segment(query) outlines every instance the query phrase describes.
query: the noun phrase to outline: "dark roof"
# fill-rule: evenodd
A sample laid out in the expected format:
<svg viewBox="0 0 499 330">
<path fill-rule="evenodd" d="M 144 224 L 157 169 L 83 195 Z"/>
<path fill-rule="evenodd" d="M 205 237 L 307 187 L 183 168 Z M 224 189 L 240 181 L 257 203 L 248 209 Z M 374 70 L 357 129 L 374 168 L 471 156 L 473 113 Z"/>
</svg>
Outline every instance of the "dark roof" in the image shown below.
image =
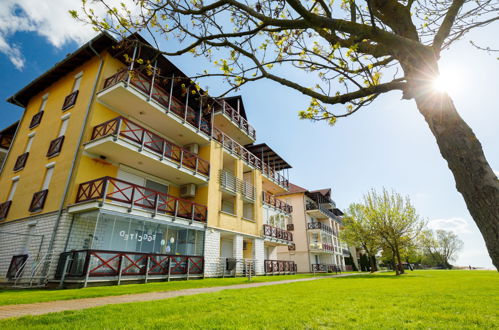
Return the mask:
<svg viewBox="0 0 499 330">
<path fill-rule="evenodd" d="M 244 119 L 248 120 L 245 110 L 243 101 L 241 95 L 236 95 L 238 96 L 234 96 L 222 98 L 222 100 L 224 100 L 231 106 L 235 109 L 237 110 L 238 108 L 238 101 L 239 103 L 239 112 Z"/>
<path fill-rule="evenodd" d="M 23 88 L 14 95 L 8 98 L 7 101 L 13 104 L 26 107 L 31 97 L 39 93 L 58 80 L 81 65 L 81 64 L 95 56 L 95 54 L 92 49 L 99 53 L 111 46 L 118 42 L 113 37 L 106 33 L 101 33 L 59 62 L 50 69 Z"/>
<path fill-rule="evenodd" d="M 312 193 L 319 193 L 324 196 L 326 197 L 330 197 L 331 195 L 331 189 L 329 188 L 325 188 L 327 189 L 322 189 L 311 191 L 309 192 Z"/>
<path fill-rule="evenodd" d="M 284 169 L 288 169 L 292 167 L 283 159 L 272 149 L 265 143 L 257 144 L 246 145 L 245 148 L 257 157 L 261 159 L 271 166 L 274 166 L 277 171 Z"/>
<path fill-rule="evenodd" d="M 1 130 L 0 131 L 0 135 L 6 135 L 4 136 L 10 135 L 14 135 L 16 131 L 19 124 L 19 121 L 17 121 L 12 124 Z"/>
<path fill-rule="evenodd" d="M 299 193 L 304 193 L 308 191 L 306 189 L 294 184 L 290 182 L 289 185 L 288 191 L 284 193 L 276 195 L 278 196 L 294 194 Z"/>
</svg>

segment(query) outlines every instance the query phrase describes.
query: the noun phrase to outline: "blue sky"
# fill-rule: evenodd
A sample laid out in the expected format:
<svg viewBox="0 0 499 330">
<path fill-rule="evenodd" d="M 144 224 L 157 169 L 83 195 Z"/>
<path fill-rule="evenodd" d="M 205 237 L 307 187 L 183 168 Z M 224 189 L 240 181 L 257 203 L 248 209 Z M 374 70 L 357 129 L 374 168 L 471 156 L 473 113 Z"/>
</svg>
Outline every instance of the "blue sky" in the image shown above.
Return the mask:
<svg viewBox="0 0 499 330">
<path fill-rule="evenodd" d="M 256 129 L 259 142 L 266 142 L 293 166 L 289 176 L 293 182 L 311 190 L 331 186 L 335 200 L 341 209 L 358 200 L 371 188 L 381 189 L 385 187 L 410 196 L 420 214 L 428 219 L 431 227 L 454 230 L 466 244 L 456 264 L 492 267 L 481 235 L 473 221 L 460 194 L 456 190 L 452 175 L 438 150 L 435 140 L 413 101 L 402 101 L 400 93 L 396 92 L 381 96 L 374 104 L 331 127 L 323 123 L 312 123 L 298 119 L 297 111 L 307 108 L 309 99 L 297 92 L 269 81 L 260 81 L 241 89 L 250 122 Z M 53 6 L 29 0 L 4 0 L 0 5 L 0 129 L 21 118 L 22 109 L 3 101 L 51 67 L 93 35 L 89 28 L 80 26 L 67 17 L 67 10 L 79 7 L 79 1 L 54 0 Z M 468 38 L 458 42 L 451 50 L 444 53 L 440 62 L 443 73 L 452 77 L 453 84 L 450 93 L 460 114 L 471 127 L 481 142 L 488 160 L 494 170 L 499 174 L 499 104 L 497 79 L 499 75 L 497 54 L 488 54 L 470 47 Z M 468 35 L 479 44 L 499 48 L 497 36 L 498 23 Z M 203 59 L 185 56 L 170 59 L 187 74 L 194 74 L 202 71 L 208 64 Z M 209 85 L 213 95 L 223 90 L 217 80 L 210 80 Z M 171 41 L 163 46 L 172 46 Z"/>
</svg>

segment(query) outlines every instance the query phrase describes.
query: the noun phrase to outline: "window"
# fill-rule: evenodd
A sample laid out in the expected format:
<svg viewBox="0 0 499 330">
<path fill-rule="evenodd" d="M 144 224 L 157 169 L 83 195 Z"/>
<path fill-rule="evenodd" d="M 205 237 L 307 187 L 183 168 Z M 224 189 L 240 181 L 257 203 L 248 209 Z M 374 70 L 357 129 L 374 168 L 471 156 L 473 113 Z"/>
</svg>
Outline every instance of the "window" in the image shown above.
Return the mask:
<svg viewBox="0 0 499 330">
<path fill-rule="evenodd" d="M 53 173 L 54 169 L 54 165 L 51 165 L 51 163 L 49 167 L 49 164 L 46 170 L 45 176 L 41 190 L 44 190 L 48 189 Z"/>
<path fill-rule="evenodd" d="M 244 203 L 243 206 L 243 218 L 249 220 L 254 220 L 253 211 L 254 208 L 254 204 L 252 203 Z"/>
<path fill-rule="evenodd" d="M 223 194 L 222 197 L 222 202 L 221 209 L 223 212 L 235 215 L 235 197 L 227 194 Z"/>
</svg>

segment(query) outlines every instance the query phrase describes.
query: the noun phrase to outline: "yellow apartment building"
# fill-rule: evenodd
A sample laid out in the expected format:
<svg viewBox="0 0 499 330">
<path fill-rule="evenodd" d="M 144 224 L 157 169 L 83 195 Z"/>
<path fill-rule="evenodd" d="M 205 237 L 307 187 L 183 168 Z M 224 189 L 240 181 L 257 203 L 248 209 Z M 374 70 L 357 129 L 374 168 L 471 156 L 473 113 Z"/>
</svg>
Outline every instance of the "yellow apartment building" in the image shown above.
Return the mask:
<svg viewBox="0 0 499 330">
<path fill-rule="evenodd" d="M 278 196 L 292 206 L 292 224 L 288 225 L 288 229 L 293 231 L 294 237 L 294 245 L 290 248 L 279 247 L 277 250 L 278 258 L 296 263 L 298 272 L 329 272 L 346 270 L 345 258 L 351 256 L 347 246 L 340 241 L 338 235 L 342 227 L 341 218 L 343 214 L 331 197 L 331 188 L 311 191 L 291 183 L 290 182 L 288 191 Z"/>
<path fill-rule="evenodd" d="M 292 207 L 275 196 L 288 192 L 289 180 L 287 174 L 290 165 L 265 143 L 256 144 L 256 131 L 248 122 L 242 97 L 213 98 L 198 87 L 178 68 L 136 34 L 119 42 L 107 34 L 99 34 L 7 100 L 25 109 L 20 122 L 0 132 L 2 169 L 0 173 L 0 274 L 8 283 L 38 285 L 57 283 L 64 285 L 107 281 L 118 282 L 213 276 L 295 272 L 294 262 L 277 260 L 277 248 L 292 246 L 293 234 L 286 229 L 291 220 Z"/>
</svg>

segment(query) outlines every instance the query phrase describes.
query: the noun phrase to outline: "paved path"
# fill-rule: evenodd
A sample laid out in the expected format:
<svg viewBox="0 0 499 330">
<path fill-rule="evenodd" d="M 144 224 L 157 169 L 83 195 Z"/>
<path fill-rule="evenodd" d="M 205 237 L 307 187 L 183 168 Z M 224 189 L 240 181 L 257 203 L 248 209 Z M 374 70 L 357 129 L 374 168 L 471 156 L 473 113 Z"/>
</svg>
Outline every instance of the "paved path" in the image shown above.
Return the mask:
<svg viewBox="0 0 499 330">
<path fill-rule="evenodd" d="M 70 310 L 78 310 L 106 305 L 159 300 L 167 299 L 182 296 L 196 295 L 197 294 L 218 292 L 224 290 L 230 290 L 250 288 L 283 284 L 316 280 L 320 279 L 336 277 L 351 276 L 357 274 L 346 274 L 342 275 L 335 275 L 297 279 L 269 282 L 253 283 L 213 287 L 188 289 L 182 290 L 162 292 L 151 292 L 147 293 L 113 296 L 53 301 L 28 304 L 24 304 L 0 306 L 0 319 L 25 316 L 30 315 L 37 315 Z"/>
</svg>

